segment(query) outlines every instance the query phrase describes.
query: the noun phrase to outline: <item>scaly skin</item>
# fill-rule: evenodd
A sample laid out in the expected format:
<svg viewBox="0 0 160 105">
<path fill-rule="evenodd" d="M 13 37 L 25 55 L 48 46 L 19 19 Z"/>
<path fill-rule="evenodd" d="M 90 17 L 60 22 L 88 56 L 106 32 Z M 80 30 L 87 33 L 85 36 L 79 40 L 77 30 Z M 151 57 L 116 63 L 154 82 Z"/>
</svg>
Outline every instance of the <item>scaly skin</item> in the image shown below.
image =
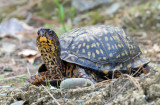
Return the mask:
<svg viewBox="0 0 160 105">
<path fill-rule="evenodd" d="M 64 77 L 71 78 L 85 78 L 89 79 L 94 82 L 96 81 L 93 78 L 94 78 L 96 77 L 94 73 L 92 72 L 89 73 L 89 75 L 87 74 L 86 74 L 85 70 L 74 64 L 69 63 L 65 62 L 60 59 L 60 47 L 59 40 L 55 32 L 49 29 L 43 29 L 43 28 L 38 31 L 37 44 L 38 48 L 41 53 L 41 56 L 45 65 L 45 67 L 40 68 L 39 73 L 33 76 L 29 79 L 27 81 L 35 85 L 40 85 L 42 81 L 49 80 L 59 79 L 63 79 Z M 92 75 L 90 75 L 90 74 L 92 73 Z M 92 78 L 90 77 L 94 77 Z"/>
</svg>

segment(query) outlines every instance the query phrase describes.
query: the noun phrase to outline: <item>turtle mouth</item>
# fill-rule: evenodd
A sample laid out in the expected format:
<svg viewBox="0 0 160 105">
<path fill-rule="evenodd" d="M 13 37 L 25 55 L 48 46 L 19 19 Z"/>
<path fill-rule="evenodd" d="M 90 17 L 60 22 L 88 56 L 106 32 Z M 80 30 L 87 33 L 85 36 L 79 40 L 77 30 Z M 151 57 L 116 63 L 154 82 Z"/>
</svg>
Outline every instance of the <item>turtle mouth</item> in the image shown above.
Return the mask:
<svg viewBox="0 0 160 105">
<path fill-rule="evenodd" d="M 38 37 L 38 41 L 42 44 L 52 44 L 52 40 L 49 39 L 43 36 L 42 37 Z"/>
<path fill-rule="evenodd" d="M 41 42 L 47 42 L 47 38 L 45 37 L 40 37 L 39 40 Z"/>
</svg>

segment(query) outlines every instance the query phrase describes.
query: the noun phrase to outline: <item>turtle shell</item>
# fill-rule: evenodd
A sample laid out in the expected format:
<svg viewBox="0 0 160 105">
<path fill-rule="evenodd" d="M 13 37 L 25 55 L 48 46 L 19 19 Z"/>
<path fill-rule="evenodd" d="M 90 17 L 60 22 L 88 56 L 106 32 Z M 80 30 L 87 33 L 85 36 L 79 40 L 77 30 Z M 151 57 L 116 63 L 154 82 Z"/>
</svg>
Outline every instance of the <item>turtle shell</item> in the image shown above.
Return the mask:
<svg viewBox="0 0 160 105">
<path fill-rule="evenodd" d="M 61 52 L 61 59 L 68 62 L 72 63 L 95 70 L 109 71 L 116 70 L 126 70 L 129 68 L 136 68 L 143 65 L 148 63 L 150 61 L 141 57 L 142 52 L 141 51 L 137 44 L 131 39 L 129 35 L 126 35 L 122 28 L 117 27 L 101 25 L 97 25 L 95 26 L 91 26 L 75 29 L 72 30 L 60 36 Z"/>
</svg>

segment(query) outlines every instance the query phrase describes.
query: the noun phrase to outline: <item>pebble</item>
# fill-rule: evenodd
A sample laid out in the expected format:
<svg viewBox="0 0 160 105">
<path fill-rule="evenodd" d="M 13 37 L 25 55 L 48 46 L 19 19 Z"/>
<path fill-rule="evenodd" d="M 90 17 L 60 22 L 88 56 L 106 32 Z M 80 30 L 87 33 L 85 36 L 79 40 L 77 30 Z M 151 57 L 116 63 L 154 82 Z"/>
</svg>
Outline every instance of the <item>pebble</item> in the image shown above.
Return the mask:
<svg viewBox="0 0 160 105">
<path fill-rule="evenodd" d="M 12 105 L 23 105 L 24 101 L 22 99 L 21 101 L 17 101 L 11 104 Z"/>
<path fill-rule="evenodd" d="M 81 104 L 84 103 L 84 100 L 77 100 L 77 103 Z"/>
<path fill-rule="evenodd" d="M 71 3 L 74 8 L 78 11 L 82 12 L 93 8 L 102 4 L 104 4 L 109 2 L 112 0 L 72 0 L 72 3 Z"/>
</svg>

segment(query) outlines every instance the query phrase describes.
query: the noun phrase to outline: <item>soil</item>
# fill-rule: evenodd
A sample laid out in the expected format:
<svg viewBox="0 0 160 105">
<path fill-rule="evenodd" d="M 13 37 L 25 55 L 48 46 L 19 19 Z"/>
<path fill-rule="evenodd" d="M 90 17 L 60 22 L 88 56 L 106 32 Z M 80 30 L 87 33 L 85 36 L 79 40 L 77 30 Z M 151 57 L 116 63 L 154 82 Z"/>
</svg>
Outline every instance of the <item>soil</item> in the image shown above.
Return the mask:
<svg viewBox="0 0 160 105">
<path fill-rule="evenodd" d="M 0 91 L 1 95 L 2 93 L 6 93 L 8 94 L 4 97 L 5 96 L 0 96 L 0 99 L 1 105 L 9 105 L 12 103 L 23 100 L 23 105 L 56 105 L 56 104 L 52 97 L 54 97 L 59 104 L 62 105 L 103 105 L 107 104 L 112 105 L 120 105 L 118 104 L 127 105 L 155 105 L 159 105 L 160 103 L 160 80 L 159 75 L 160 77 L 160 70 L 158 66 L 157 68 L 159 69 L 152 69 L 156 66 L 151 65 L 152 68 L 150 72 L 151 73 L 149 73 L 145 75 L 143 74 L 139 77 L 133 77 L 128 75 L 124 75 L 124 76 L 117 79 L 115 79 L 111 81 L 104 81 L 89 87 L 73 89 L 59 89 L 53 88 L 55 89 L 49 89 L 49 94 L 46 90 L 47 87 L 44 88 L 43 86 L 38 87 L 28 84 L 27 84 L 20 88 L 16 88 L 12 90 L 5 89 Z"/>
</svg>

